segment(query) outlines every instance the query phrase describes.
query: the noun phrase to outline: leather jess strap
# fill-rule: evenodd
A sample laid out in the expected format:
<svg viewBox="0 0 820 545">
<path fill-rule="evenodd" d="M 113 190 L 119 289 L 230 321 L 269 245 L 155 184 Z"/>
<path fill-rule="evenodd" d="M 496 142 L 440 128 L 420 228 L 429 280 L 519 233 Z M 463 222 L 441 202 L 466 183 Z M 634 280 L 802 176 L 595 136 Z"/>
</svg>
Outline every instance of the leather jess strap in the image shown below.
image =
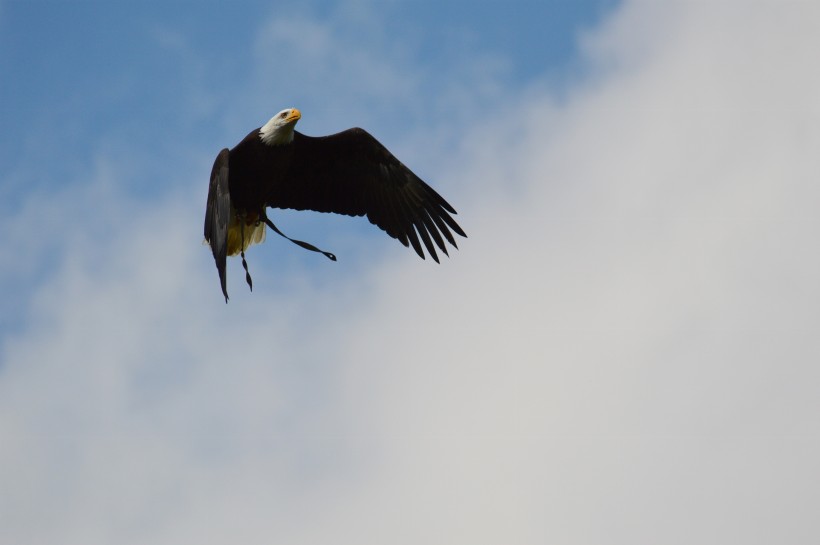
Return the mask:
<svg viewBox="0 0 820 545">
<path fill-rule="evenodd" d="M 316 252 L 321 253 L 333 261 L 337 261 L 336 257 L 333 253 L 324 251 L 309 243 L 303 241 L 290 238 L 277 228 L 263 211 L 262 218 L 267 226 L 271 228 L 275 232 L 284 238 L 305 249 Z"/>
</svg>

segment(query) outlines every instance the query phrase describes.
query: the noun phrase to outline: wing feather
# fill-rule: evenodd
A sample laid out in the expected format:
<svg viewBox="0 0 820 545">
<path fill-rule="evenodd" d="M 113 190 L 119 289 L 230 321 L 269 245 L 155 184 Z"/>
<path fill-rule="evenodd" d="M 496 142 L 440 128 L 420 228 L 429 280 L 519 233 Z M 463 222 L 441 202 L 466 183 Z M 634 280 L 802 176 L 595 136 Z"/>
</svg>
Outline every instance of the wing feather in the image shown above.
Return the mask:
<svg viewBox="0 0 820 545">
<path fill-rule="evenodd" d="M 220 151 L 214 163 L 212 170 L 207 201 L 204 229 L 205 241 L 210 245 L 218 272 L 223 293 L 227 303 L 228 297 L 226 283 L 226 265 L 228 234 L 228 225 L 230 217 L 231 202 L 229 188 L 229 152 L 227 148 Z"/>
<path fill-rule="evenodd" d="M 436 214 L 432 207 L 432 203 L 426 203 L 425 209 L 430 217 L 436 225 L 438 230 L 447 240 L 452 245 L 457 248 L 456 242 L 452 234 L 448 228 L 446 223 L 442 220 L 438 214 Z"/>
<path fill-rule="evenodd" d="M 466 238 L 465 233 L 452 217 L 456 212 L 437 192 L 418 177 L 364 129 L 354 128 L 337 134 L 323 137 L 309 137 L 294 131 L 292 162 L 286 179 L 271 188 L 267 204 L 272 207 L 335 213 L 354 216 L 367 216 L 369 221 L 406 246 L 411 245 L 420 257 L 425 258 L 424 249 L 438 263 L 436 246 L 448 256 L 444 239 L 457 248 L 452 231 Z"/>
<path fill-rule="evenodd" d="M 427 230 L 434 240 L 439 249 L 445 254 L 449 256 L 446 246 L 437 227 L 431 218 L 426 208 L 422 207 L 419 212 Z"/>
</svg>

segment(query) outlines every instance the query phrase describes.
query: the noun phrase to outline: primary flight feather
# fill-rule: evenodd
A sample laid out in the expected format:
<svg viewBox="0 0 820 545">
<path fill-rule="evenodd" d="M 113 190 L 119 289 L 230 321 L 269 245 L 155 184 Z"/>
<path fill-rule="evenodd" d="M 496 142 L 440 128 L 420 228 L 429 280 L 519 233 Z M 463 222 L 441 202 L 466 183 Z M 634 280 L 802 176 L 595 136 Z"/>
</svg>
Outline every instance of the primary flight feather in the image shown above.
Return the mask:
<svg viewBox="0 0 820 545">
<path fill-rule="evenodd" d="M 452 217 L 457 212 L 440 195 L 405 166 L 378 141 L 363 129 L 353 128 L 330 136 L 310 137 L 293 130 L 301 115 L 298 109 L 291 108 L 281 111 L 260 128 L 252 130 L 235 148 L 221 150 L 216 159 L 211 174 L 204 226 L 204 236 L 213 253 L 223 293 L 227 303 L 226 268 L 227 256 L 240 254 L 247 274 L 244 252 L 251 244 L 264 242 L 267 225 L 279 232 L 266 216 L 266 208 L 308 210 L 367 217 L 369 221 L 406 246 L 412 246 L 420 258 L 425 258 L 424 248 L 437 263 L 436 247 L 447 255 L 445 240 L 457 248 L 453 232 L 465 238 L 465 233 Z M 306 242 L 293 241 L 311 250 L 321 251 Z M 327 252 L 322 253 L 335 260 L 335 256 Z M 251 286 L 250 274 L 245 276 Z"/>
</svg>

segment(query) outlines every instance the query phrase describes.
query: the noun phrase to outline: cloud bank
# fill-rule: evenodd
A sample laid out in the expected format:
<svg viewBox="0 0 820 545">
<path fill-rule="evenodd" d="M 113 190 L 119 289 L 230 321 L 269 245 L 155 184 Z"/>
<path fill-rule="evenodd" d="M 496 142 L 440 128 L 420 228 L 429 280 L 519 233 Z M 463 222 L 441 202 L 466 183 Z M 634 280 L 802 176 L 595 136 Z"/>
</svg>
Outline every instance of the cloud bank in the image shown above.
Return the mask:
<svg viewBox="0 0 820 545">
<path fill-rule="evenodd" d="M 466 126 L 451 161 L 442 160 L 441 190 L 456 206 L 470 238 L 440 267 L 416 259 L 398 246 L 362 268 L 306 274 L 293 267 L 251 271 L 267 281 L 253 295 L 242 294 L 241 275 L 231 276 L 232 304 L 222 304 L 209 253 L 198 244 L 201 208 L 183 192 L 172 192 L 156 203 L 118 203 L 117 171 L 99 171 L 80 194 L 63 195 L 54 213 L 92 218 L 61 231 L 65 248 L 33 297 L 20 331 L 4 339 L 0 379 L 1 485 L 2 540 L 18 543 L 232 543 L 270 541 L 292 543 L 802 543 L 817 539 L 818 418 L 820 269 L 816 248 L 820 128 L 820 77 L 816 68 L 818 6 L 808 2 L 705 3 L 632 1 L 583 37 L 585 77 L 560 99 L 545 85 L 513 93 L 495 114 Z M 333 33 L 317 26 L 319 58 L 333 58 Z M 376 46 L 358 66 L 385 66 Z M 110 203 L 102 215 L 92 216 L 87 202 Z M 180 188 L 199 186 L 177 174 Z M 271 39 L 268 25 L 257 47 Z"/>
</svg>

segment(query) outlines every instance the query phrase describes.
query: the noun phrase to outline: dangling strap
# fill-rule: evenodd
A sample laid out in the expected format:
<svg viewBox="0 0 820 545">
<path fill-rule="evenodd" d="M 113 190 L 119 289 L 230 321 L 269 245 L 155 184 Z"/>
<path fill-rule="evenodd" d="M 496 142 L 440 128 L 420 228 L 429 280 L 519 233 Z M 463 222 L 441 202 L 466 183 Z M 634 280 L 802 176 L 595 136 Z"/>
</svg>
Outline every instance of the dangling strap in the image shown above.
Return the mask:
<svg viewBox="0 0 820 545">
<path fill-rule="evenodd" d="M 293 243 L 298 245 L 305 249 L 323 254 L 331 260 L 336 261 L 337 259 L 335 255 L 329 252 L 324 251 L 306 242 L 290 238 L 277 228 L 263 211 L 261 216 L 267 226 L 271 228 L 275 232 Z"/>
<path fill-rule="evenodd" d="M 249 286 L 251 292 L 252 290 L 252 279 L 248 269 L 247 261 L 246 260 L 244 250 L 244 231 L 245 223 L 244 218 L 240 222 L 241 244 L 241 251 L 240 253 L 243 267 L 246 273 L 246 281 Z"/>
</svg>

